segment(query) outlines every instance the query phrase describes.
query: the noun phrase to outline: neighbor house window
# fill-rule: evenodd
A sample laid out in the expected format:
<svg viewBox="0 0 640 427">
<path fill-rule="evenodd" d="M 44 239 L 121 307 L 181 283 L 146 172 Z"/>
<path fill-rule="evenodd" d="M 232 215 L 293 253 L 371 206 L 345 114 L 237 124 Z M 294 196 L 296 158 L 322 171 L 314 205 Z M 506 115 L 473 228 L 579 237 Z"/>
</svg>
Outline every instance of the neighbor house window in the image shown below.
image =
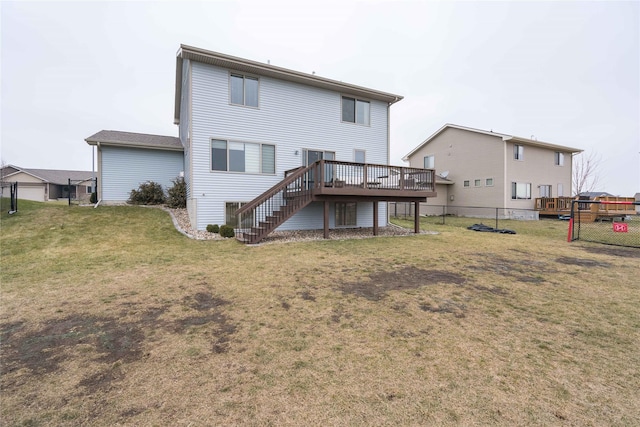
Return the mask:
<svg viewBox="0 0 640 427">
<path fill-rule="evenodd" d="M 552 186 L 550 185 L 540 185 L 539 190 L 539 197 L 552 197 Z"/>
<path fill-rule="evenodd" d="M 86 192 L 88 193 L 92 193 L 92 186 L 87 186 L 86 188 Z"/>
<path fill-rule="evenodd" d="M 432 155 L 428 156 L 425 156 L 424 159 L 424 168 L 427 169 L 434 169 L 435 167 L 435 157 Z"/>
<path fill-rule="evenodd" d="M 251 173 L 275 174 L 275 146 L 268 144 L 251 143 L 222 140 L 212 140 L 211 145 L 211 169 L 215 171 L 223 171 Z"/>
<path fill-rule="evenodd" d="M 558 166 L 563 166 L 564 164 L 564 153 L 560 152 L 555 152 L 555 165 Z"/>
<path fill-rule="evenodd" d="M 475 179 L 474 184 L 475 187 L 480 187 L 481 185 L 481 179 Z"/>
<path fill-rule="evenodd" d="M 370 125 L 370 103 L 367 101 L 342 96 L 342 121 L 345 122 L 356 123 L 366 125 Z"/>
<path fill-rule="evenodd" d="M 487 178 L 485 181 L 485 185 L 488 186 L 493 186 L 493 178 Z"/>
<path fill-rule="evenodd" d="M 512 192 L 511 199 L 531 199 L 531 183 L 522 183 L 512 182 Z"/>
<path fill-rule="evenodd" d="M 259 80 L 257 77 L 253 77 L 236 74 L 230 74 L 230 92 L 231 104 L 248 106 L 253 107 L 258 107 L 258 102 Z"/>
<path fill-rule="evenodd" d="M 236 211 L 241 207 L 249 202 L 225 202 L 225 224 L 231 226 L 235 228 L 251 228 L 253 224 L 253 215 L 247 215 L 246 214 L 242 224 L 240 218 L 236 215 Z"/>
<path fill-rule="evenodd" d="M 470 182 L 469 180 L 465 180 L 463 183 L 464 188 L 465 187 L 469 187 L 470 186 Z"/>
<path fill-rule="evenodd" d="M 335 205 L 335 226 L 357 226 L 357 217 L 356 212 L 357 202 L 337 202 Z"/>
<path fill-rule="evenodd" d="M 354 159 L 355 163 L 366 163 L 366 154 L 365 150 L 360 150 L 356 149 L 354 155 Z"/>
<path fill-rule="evenodd" d="M 524 146 L 520 145 L 514 145 L 514 159 L 517 160 L 523 160 Z"/>
</svg>

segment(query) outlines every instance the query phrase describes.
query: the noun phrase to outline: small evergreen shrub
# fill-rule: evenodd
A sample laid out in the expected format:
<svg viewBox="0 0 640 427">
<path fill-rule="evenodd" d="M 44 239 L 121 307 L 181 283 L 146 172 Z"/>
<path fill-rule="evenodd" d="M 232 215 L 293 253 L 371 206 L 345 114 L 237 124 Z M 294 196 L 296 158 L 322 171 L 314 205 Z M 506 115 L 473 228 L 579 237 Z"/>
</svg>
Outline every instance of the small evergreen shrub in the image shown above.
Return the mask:
<svg viewBox="0 0 640 427">
<path fill-rule="evenodd" d="M 92 192 L 90 196 L 90 203 L 94 204 L 97 203 L 97 194 L 96 192 Z"/>
<path fill-rule="evenodd" d="M 220 227 L 216 224 L 208 224 L 206 228 L 207 231 L 211 233 L 219 233 L 220 229 Z"/>
<path fill-rule="evenodd" d="M 163 190 L 161 184 L 151 181 L 143 183 L 138 187 L 140 188 L 131 190 L 129 200 L 128 198 L 128 203 L 140 205 L 156 205 L 165 203 L 166 198 Z"/>
<path fill-rule="evenodd" d="M 167 199 L 167 203 L 168 207 L 173 208 L 186 208 L 186 185 L 185 181 L 183 177 L 180 177 L 173 180 L 173 186 L 167 190 L 168 195 Z"/>
<path fill-rule="evenodd" d="M 232 226 L 226 225 L 222 225 L 219 229 L 220 236 L 228 238 L 234 237 L 235 235 L 234 229 Z"/>
</svg>

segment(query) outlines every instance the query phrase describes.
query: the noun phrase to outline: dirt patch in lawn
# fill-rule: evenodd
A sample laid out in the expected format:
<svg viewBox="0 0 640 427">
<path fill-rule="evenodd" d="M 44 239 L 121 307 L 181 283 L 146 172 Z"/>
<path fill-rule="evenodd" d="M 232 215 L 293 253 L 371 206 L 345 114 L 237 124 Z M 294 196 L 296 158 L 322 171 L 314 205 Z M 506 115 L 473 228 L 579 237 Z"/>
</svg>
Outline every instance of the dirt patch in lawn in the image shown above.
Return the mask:
<svg viewBox="0 0 640 427">
<path fill-rule="evenodd" d="M 34 328 L 30 328 L 26 322 L 17 322 L 0 325 L 1 342 L 0 355 L 2 359 L 4 380 L 2 386 L 3 391 L 10 391 L 15 384 L 6 375 L 26 368 L 35 375 L 42 375 L 58 371 L 66 360 L 80 357 L 77 353 L 88 354 L 91 361 L 100 363 L 103 368 L 82 379 L 78 384 L 90 393 L 110 388 L 113 382 L 124 378 L 124 373 L 120 368 L 123 364 L 137 361 L 147 356 L 144 347 L 146 339 L 145 331 L 156 331 L 161 329 L 169 333 L 181 334 L 191 326 L 211 325 L 212 353 L 222 353 L 227 352 L 231 336 L 236 332 L 236 327 L 220 309 L 229 302 L 206 293 L 198 293 L 183 299 L 183 303 L 196 310 L 199 314 L 170 321 L 159 318 L 168 310 L 169 305 L 136 311 L 136 303 L 122 303 L 122 316 L 100 316 L 80 313 L 62 318 L 48 320 Z M 133 311 L 133 318 L 124 316 Z"/>
<path fill-rule="evenodd" d="M 592 247 L 591 246 L 582 248 L 586 251 L 595 254 L 601 254 L 620 257 L 631 258 L 640 258 L 640 249 L 623 248 L 619 247 L 612 246 Z"/>
<path fill-rule="evenodd" d="M 376 272 L 369 275 L 369 280 L 344 283 L 341 287 L 342 292 L 346 294 L 351 294 L 369 299 L 375 301 L 384 298 L 389 291 L 414 289 L 435 284 L 442 283 L 461 285 L 465 283 L 465 277 L 455 273 L 439 270 L 425 270 L 411 266 L 407 266 L 398 270 L 390 271 Z"/>
<path fill-rule="evenodd" d="M 492 255 L 478 258 L 467 267 L 471 270 L 486 272 L 491 272 L 503 276 L 510 277 L 520 282 L 535 284 L 541 284 L 545 282 L 547 277 L 551 276 L 558 271 L 546 262 L 527 259 L 526 260 L 517 258 L 511 259 L 496 255 Z M 501 288 L 493 288 L 477 289 L 485 291 L 489 291 L 496 294 L 503 294 L 506 292 Z"/>
<path fill-rule="evenodd" d="M 599 267 L 610 268 L 611 264 L 607 262 L 588 259 L 569 257 L 562 256 L 556 259 L 556 262 L 566 265 L 574 265 L 584 267 Z"/>
</svg>

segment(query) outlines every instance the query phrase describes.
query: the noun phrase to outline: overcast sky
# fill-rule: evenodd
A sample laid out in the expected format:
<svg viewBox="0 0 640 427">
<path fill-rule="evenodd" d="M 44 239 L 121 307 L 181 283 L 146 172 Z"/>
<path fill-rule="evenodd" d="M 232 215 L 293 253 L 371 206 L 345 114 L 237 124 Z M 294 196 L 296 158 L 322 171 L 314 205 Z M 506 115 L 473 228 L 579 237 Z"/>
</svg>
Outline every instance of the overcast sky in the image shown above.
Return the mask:
<svg viewBox="0 0 640 427">
<path fill-rule="evenodd" d="M 1 2 L 1 161 L 28 168 L 92 170 L 92 150 L 83 139 L 103 129 L 177 136 L 177 127 L 173 124 L 175 56 L 181 43 L 309 73 L 405 96 L 404 100 L 391 107 L 391 164 L 402 164 L 401 158 L 447 122 L 584 149 L 602 157 L 599 189 L 624 196 L 640 192 L 640 1 L 567 2 L 513 2 L 293 1 L 260 1 L 230 2 Z"/>
</svg>

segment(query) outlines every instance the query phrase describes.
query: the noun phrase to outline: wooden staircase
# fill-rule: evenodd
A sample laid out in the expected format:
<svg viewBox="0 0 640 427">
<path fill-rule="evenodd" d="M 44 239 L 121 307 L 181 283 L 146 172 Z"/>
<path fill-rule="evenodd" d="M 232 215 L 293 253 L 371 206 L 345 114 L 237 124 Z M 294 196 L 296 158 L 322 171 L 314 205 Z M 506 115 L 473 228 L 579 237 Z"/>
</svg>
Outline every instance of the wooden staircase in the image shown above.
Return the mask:
<svg viewBox="0 0 640 427">
<path fill-rule="evenodd" d="M 317 162 L 307 167 L 300 167 L 287 172 L 283 180 L 253 200 L 236 211 L 236 216 L 240 217 L 241 230 L 237 235 L 237 239 L 247 244 L 257 244 L 270 233 L 292 216 L 312 202 L 313 198 L 313 192 L 311 186 L 313 185 L 312 174 L 317 168 Z"/>
</svg>

